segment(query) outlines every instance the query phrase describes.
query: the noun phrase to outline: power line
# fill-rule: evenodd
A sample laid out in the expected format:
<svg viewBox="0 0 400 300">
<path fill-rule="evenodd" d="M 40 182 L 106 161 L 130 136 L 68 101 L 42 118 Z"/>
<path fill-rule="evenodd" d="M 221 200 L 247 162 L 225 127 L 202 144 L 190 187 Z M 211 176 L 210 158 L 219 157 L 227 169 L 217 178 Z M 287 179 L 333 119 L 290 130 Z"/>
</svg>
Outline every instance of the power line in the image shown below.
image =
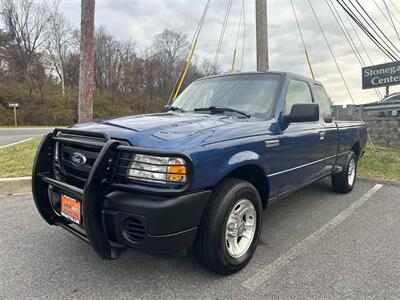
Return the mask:
<svg viewBox="0 0 400 300">
<path fill-rule="evenodd" d="M 355 6 L 354 4 L 350 2 L 350 3 L 368 26 L 372 29 L 377 36 L 382 40 L 385 45 L 382 45 L 382 44 L 369 30 L 362 22 L 359 18 L 355 16 L 355 15 L 348 6 L 344 3 L 347 7 L 353 14 L 353 16 L 357 19 L 355 20 L 358 26 L 363 29 L 363 30 L 385 54 L 394 61 L 398 60 L 397 59 L 396 54 L 390 51 L 393 51 L 376 31 L 369 23 L 366 19 Z"/>
<path fill-rule="evenodd" d="M 344 23 L 342 18 L 341 17 L 332 0 L 329 0 L 330 4 L 330 6 L 327 0 L 325 0 L 325 1 L 329 8 L 331 12 L 334 16 L 338 24 L 341 29 L 343 34 L 348 42 L 359 62 L 362 68 L 366 66 L 366 64 L 353 39 Z M 374 89 L 375 92 L 379 98 L 382 98 L 382 96 L 378 89 Z M 367 55 L 369 58 L 368 54 Z"/>
<path fill-rule="evenodd" d="M 243 0 L 243 34 L 242 47 L 242 51 L 241 64 L 240 71 L 244 70 L 243 69 L 245 53 L 245 49 L 246 31 L 246 20 L 245 16 L 246 16 L 245 4 L 245 0 Z"/>
<path fill-rule="evenodd" d="M 244 7 L 244 0 L 242 0 L 242 3 L 240 13 L 238 28 L 237 33 L 234 50 L 233 52 L 233 56 L 232 63 L 231 72 L 234 72 L 234 69 L 236 60 L 236 56 L 239 39 L 241 26 L 242 20 L 243 11 Z"/>
<path fill-rule="evenodd" d="M 198 39 L 206 17 L 211 1 L 212 0 L 208 0 L 202 14 L 194 34 L 192 40 L 191 46 L 188 51 L 185 58 L 185 61 L 187 61 L 186 66 L 184 63 L 179 73 L 179 75 L 172 91 L 169 99 L 167 103 L 168 106 L 171 101 L 174 101 L 176 97 L 179 93 L 181 86 L 184 80 L 192 59 L 194 52 L 196 48 Z"/>
<path fill-rule="evenodd" d="M 290 1 L 294 15 L 297 26 L 301 39 L 305 54 L 305 55 L 309 68 L 311 74 L 313 79 L 315 79 L 314 73 L 312 68 L 307 49 L 302 32 L 295 8 L 295 7 L 292 0 L 290 0 Z"/>
<path fill-rule="evenodd" d="M 365 63 L 354 43 L 351 37 L 348 36 L 349 34 L 346 27 L 345 27 L 341 18 L 337 11 L 335 6 L 333 6 L 332 0 L 330 0 L 330 2 L 327 1 L 329 0 L 325 0 L 325 1 L 327 5 L 330 10 L 343 34 L 350 46 L 353 52 L 361 66 L 365 66 Z M 331 6 L 332 4 L 333 8 Z"/>
<path fill-rule="evenodd" d="M 345 15 L 348 21 L 352 28 L 354 33 L 355 33 L 356 37 L 364 51 L 371 65 L 373 64 L 372 60 L 367 51 L 365 46 L 356 30 L 356 29 L 347 13 Z"/>
<path fill-rule="evenodd" d="M 352 38 L 343 21 L 339 13 L 334 5 L 332 0 L 325 0 L 326 3 L 334 17 L 337 23 L 346 39 L 350 46 L 353 52 L 361 66 L 361 67 L 365 67 L 366 65 Z M 380 93 L 377 89 L 373 89 L 380 99 L 382 95 Z"/>
<path fill-rule="evenodd" d="M 393 0 L 389 0 L 390 4 L 392 5 L 395 10 L 397 10 L 397 11 L 400 15 L 400 11 L 397 7 L 392 1 Z M 398 20 L 397 17 L 394 16 L 396 15 L 393 15 L 394 19 L 400 24 L 399 18 Z"/>
<path fill-rule="evenodd" d="M 349 95 L 353 104 L 355 104 L 355 102 L 353 98 L 350 90 L 345 79 L 338 63 L 332 49 L 324 31 L 322 26 L 316 13 L 312 5 L 310 0 L 308 0 L 308 2 L 312 11 L 312 12 L 322 34 L 330 52 L 337 68 L 342 80 Z"/>
<path fill-rule="evenodd" d="M 395 32 L 396 30 L 396 29 L 392 23 L 386 15 L 382 9 L 378 4 L 376 1 L 377 0 L 373 0 L 373 1 L 375 5 L 378 9 L 382 15 L 390 25 L 390 26 L 394 28 Z"/>
<path fill-rule="evenodd" d="M 361 22 L 351 11 L 348 7 L 344 7 L 344 5 L 347 6 L 345 3 L 343 4 L 338 1 L 336 2 L 345 10 L 346 14 L 347 17 L 352 19 L 356 24 L 367 36 L 386 56 L 392 60 L 395 60 L 394 56 L 383 47 L 380 43 L 369 31 Z M 353 23 L 350 21 L 351 25 Z"/>
<path fill-rule="evenodd" d="M 350 1 L 350 3 L 362 17 L 372 29 L 381 39 L 387 47 L 388 47 L 393 51 L 392 47 L 391 46 L 399 53 L 400 53 L 400 51 L 386 35 L 377 24 L 374 20 L 368 13 L 364 8 L 359 2 L 358 0 L 355 0 L 358 5 L 364 13 L 371 21 L 382 35 L 383 35 L 384 39 L 383 39 L 375 29 L 373 26 L 371 26 L 361 13 L 360 13 L 356 7 L 353 2 Z M 387 40 L 388 42 L 388 44 L 385 40 L 386 39 Z M 396 59 L 398 58 L 396 55 Z"/>
<path fill-rule="evenodd" d="M 400 15 L 400 9 L 398 8 L 397 7 L 392 1 L 393 0 L 389 0 L 392 5 L 397 11 Z"/>
<path fill-rule="evenodd" d="M 242 0 L 242 3 L 240 13 L 238 28 L 236 39 L 235 46 L 236 49 L 238 45 L 240 32 L 242 19 L 244 6 L 244 0 Z"/>
<path fill-rule="evenodd" d="M 335 0 L 342 8 L 346 13 L 357 25 L 367 36 L 381 51 L 383 53 L 390 59 L 395 62 L 397 59 L 391 52 L 384 47 L 368 29 L 353 12 L 350 8 L 346 3 L 339 0 Z"/>
<path fill-rule="evenodd" d="M 391 23 L 392 24 L 397 36 L 400 42 L 400 36 L 397 30 L 393 20 L 392 16 L 385 0 L 383 0 L 383 2 L 388 13 Z"/>
<path fill-rule="evenodd" d="M 229 0 L 227 6 L 225 14 L 219 39 L 216 50 L 214 60 L 214 65 L 215 67 L 218 63 L 218 59 L 219 55 L 221 49 L 224 36 L 230 13 L 231 8 L 233 0 Z"/>
<path fill-rule="evenodd" d="M 367 57 L 370 64 L 371 65 L 373 65 L 374 64 L 366 48 L 357 31 L 348 14 L 346 12 L 345 14 L 346 18 L 352 29 L 357 39 L 365 53 L 365 54 Z M 375 89 L 377 94 L 380 99 L 382 98 L 382 95 L 379 89 Z M 351 36 L 350 32 L 349 31 L 349 36 Z M 340 17 L 339 13 L 338 14 Z M 344 26 L 346 27 L 345 24 Z M 360 55 L 361 57 L 361 54 Z"/>
</svg>

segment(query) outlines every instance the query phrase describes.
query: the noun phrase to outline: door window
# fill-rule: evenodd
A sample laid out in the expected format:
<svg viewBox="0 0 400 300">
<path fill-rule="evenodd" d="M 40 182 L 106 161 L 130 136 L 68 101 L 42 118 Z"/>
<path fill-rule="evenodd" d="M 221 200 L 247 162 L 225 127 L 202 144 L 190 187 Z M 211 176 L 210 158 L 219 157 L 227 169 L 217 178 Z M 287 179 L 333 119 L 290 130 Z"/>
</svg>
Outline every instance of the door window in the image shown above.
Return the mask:
<svg viewBox="0 0 400 300">
<path fill-rule="evenodd" d="M 290 113 L 292 105 L 295 104 L 299 104 L 312 103 L 312 98 L 310 90 L 308 84 L 305 82 L 297 80 L 291 80 L 289 83 L 288 89 L 285 101 L 285 108 L 284 112 L 286 113 Z"/>
<path fill-rule="evenodd" d="M 320 116 L 322 116 L 331 114 L 331 104 L 329 98 L 326 93 L 323 87 L 319 85 L 314 85 L 315 96 L 315 100 L 319 105 L 320 112 Z"/>
</svg>

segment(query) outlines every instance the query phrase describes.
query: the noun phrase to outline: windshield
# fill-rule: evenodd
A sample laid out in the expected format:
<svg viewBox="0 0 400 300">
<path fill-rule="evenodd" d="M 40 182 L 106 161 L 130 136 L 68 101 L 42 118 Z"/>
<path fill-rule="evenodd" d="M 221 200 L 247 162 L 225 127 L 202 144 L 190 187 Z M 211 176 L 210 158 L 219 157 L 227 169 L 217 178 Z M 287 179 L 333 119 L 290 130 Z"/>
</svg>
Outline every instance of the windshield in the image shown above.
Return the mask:
<svg viewBox="0 0 400 300">
<path fill-rule="evenodd" d="M 186 88 L 173 104 L 173 106 L 187 111 L 193 111 L 197 108 L 218 107 L 225 107 L 241 111 L 252 115 L 269 116 L 271 113 L 281 78 L 279 75 L 271 74 L 247 74 L 245 75 L 238 75 L 217 77 L 196 81 Z"/>
</svg>

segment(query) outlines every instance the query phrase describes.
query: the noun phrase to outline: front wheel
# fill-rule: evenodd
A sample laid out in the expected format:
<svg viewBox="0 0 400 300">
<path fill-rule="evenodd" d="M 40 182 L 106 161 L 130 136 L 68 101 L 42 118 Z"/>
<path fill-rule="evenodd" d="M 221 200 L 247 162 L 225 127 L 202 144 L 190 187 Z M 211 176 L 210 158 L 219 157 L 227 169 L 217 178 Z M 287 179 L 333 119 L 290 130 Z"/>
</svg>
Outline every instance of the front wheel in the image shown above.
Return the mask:
<svg viewBox="0 0 400 300">
<path fill-rule="evenodd" d="M 347 193 L 351 192 L 355 184 L 357 172 L 357 157 L 354 152 L 351 152 L 350 160 L 348 162 L 341 172 L 334 174 L 332 174 L 332 186 L 334 191 L 340 193 Z"/>
<path fill-rule="evenodd" d="M 202 220 L 196 240 L 195 246 L 196 252 L 199 258 L 207 267 L 215 272 L 225 275 L 234 273 L 245 267 L 250 260 L 257 246 L 260 234 L 262 221 L 262 208 L 260 196 L 254 186 L 248 182 L 239 179 L 229 178 L 221 183 L 215 190 Z"/>
</svg>

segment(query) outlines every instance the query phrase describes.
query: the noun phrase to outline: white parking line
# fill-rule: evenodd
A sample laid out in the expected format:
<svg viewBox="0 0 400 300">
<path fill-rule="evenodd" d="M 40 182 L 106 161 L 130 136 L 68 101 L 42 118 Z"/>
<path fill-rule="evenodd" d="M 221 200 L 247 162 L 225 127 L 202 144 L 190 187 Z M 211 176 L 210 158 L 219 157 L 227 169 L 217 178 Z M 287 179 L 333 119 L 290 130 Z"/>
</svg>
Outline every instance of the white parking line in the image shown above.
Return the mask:
<svg viewBox="0 0 400 300">
<path fill-rule="evenodd" d="M 264 268 L 262 269 L 242 283 L 242 286 L 252 291 L 253 291 L 270 278 L 277 272 L 289 264 L 293 260 L 321 239 L 328 233 L 351 215 L 384 185 L 381 184 L 377 184 L 346 209 L 339 214 L 323 226 L 285 253 Z"/>
<path fill-rule="evenodd" d="M 0 149 L 8 147 L 22 143 L 33 139 L 34 138 L 29 138 L 27 139 L 22 140 L 9 144 L 5 144 L 7 145 L 0 146 Z"/>
</svg>

